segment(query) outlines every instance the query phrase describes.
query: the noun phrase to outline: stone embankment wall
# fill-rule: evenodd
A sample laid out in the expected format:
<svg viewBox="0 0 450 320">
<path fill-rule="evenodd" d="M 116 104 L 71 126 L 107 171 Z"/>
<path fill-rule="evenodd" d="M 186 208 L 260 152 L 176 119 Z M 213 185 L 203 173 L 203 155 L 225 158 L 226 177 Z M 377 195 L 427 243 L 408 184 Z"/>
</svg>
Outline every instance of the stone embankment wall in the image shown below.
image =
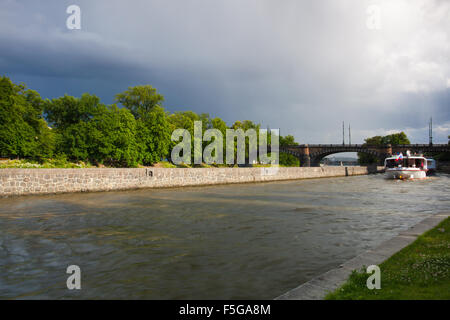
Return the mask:
<svg viewBox="0 0 450 320">
<path fill-rule="evenodd" d="M 121 190 L 142 188 L 171 187 L 220 184 L 257 182 L 285 180 L 362 175 L 381 171 L 383 167 L 312 167 L 308 168 L 294 167 L 286 168 L 280 168 L 134 168 L 130 169 L 124 168 L 54 169 L 0 169 L 0 196 L 11 196 L 37 194 L 47 194 L 73 192 L 83 192 Z"/>
</svg>

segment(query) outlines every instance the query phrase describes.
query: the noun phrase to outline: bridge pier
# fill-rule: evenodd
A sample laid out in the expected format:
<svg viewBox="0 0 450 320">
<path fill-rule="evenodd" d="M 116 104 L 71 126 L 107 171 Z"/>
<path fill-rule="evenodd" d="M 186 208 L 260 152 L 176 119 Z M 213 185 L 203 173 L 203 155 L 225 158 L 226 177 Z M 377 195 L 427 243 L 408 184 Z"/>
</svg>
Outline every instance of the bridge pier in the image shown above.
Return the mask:
<svg viewBox="0 0 450 320">
<path fill-rule="evenodd" d="M 387 144 L 385 150 L 385 154 L 389 156 L 392 156 L 393 152 L 392 151 L 392 146 L 391 144 Z"/>
<path fill-rule="evenodd" d="M 310 167 L 311 165 L 311 160 L 309 155 L 303 155 L 300 159 L 300 167 Z"/>
<path fill-rule="evenodd" d="M 310 151 L 309 148 L 308 144 L 305 144 L 303 150 L 303 155 L 301 160 L 300 158 L 300 166 L 303 167 L 310 167 L 311 165 Z"/>
</svg>

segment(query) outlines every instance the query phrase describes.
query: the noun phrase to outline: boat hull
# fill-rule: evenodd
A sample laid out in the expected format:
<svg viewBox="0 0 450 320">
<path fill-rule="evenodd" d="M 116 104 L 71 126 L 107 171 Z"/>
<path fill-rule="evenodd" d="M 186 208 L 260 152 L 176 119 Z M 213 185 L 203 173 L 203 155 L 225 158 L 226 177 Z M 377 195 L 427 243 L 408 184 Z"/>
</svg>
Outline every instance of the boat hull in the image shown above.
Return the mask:
<svg viewBox="0 0 450 320">
<path fill-rule="evenodd" d="M 389 168 L 391 169 L 386 169 L 385 174 L 387 179 L 422 179 L 426 178 L 426 170 L 421 169 L 407 168 Z"/>
</svg>

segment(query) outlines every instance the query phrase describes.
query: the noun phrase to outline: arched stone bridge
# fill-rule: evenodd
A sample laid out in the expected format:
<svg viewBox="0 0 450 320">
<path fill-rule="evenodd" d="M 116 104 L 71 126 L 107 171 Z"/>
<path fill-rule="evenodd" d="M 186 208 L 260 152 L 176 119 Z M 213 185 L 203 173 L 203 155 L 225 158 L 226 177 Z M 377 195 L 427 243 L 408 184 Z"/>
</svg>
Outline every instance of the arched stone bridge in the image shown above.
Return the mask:
<svg viewBox="0 0 450 320">
<path fill-rule="evenodd" d="M 404 155 L 408 149 L 409 150 L 414 153 L 435 152 L 450 152 L 450 144 L 420 144 L 398 145 L 391 146 L 390 144 L 386 145 L 375 145 L 349 144 L 345 145 L 339 144 L 305 144 L 301 145 L 280 146 L 278 151 L 294 155 L 300 160 L 301 167 L 319 166 L 320 160 L 329 155 L 342 152 L 359 152 L 369 154 L 376 157 L 382 164 L 386 157 L 402 152 Z"/>
</svg>

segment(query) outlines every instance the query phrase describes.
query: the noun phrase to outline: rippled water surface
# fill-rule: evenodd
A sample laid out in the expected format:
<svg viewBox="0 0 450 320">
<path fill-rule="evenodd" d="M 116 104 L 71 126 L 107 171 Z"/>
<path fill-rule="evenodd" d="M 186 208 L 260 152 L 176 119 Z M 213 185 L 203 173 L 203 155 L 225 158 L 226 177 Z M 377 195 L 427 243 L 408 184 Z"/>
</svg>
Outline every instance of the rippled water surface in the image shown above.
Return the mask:
<svg viewBox="0 0 450 320">
<path fill-rule="evenodd" d="M 55 195 L 0 199 L 0 298 L 47 298 L 190 299 L 271 299 L 397 234 L 432 214 L 448 210 L 450 206 L 450 176 L 442 175 L 422 181 L 409 182 L 385 180 L 382 175 L 363 176 L 266 183 L 100 193 Z M 73 264 L 80 266 L 82 289 L 69 291 L 66 286 L 66 267 Z"/>
</svg>

